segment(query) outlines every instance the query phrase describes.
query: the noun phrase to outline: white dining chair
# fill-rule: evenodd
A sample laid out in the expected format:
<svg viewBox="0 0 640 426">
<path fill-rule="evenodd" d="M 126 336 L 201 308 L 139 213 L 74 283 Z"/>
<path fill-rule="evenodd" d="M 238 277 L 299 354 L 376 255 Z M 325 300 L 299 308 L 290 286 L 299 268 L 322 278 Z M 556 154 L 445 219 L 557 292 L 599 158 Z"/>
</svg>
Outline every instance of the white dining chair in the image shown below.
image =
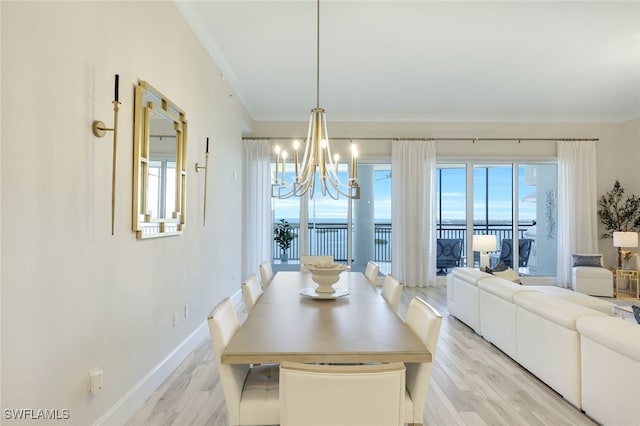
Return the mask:
<svg viewBox="0 0 640 426">
<path fill-rule="evenodd" d="M 266 261 L 259 265 L 260 279 L 261 277 L 262 286 L 265 290 L 268 287 L 274 275 L 270 261 Z"/>
<path fill-rule="evenodd" d="M 252 274 L 243 282 L 241 286 L 243 298 L 247 314 L 249 314 L 257 301 L 261 296 L 263 294 L 263 290 L 258 278 L 255 274 Z"/>
<path fill-rule="evenodd" d="M 301 255 L 300 260 L 300 271 L 304 272 L 308 271 L 307 266 L 311 264 L 325 264 L 334 262 L 334 255 L 323 255 L 319 256 L 313 255 Z"/>
<path fill-rule="evenodd" d="M 389 274 L 385 278 L 383 282 L 381 293 L 382 296 L 386 301 L 395 313 L 397 311 L 400 301 L 403 288 L 402 284 L 400 283 L 398 279 Z"/>
<path fill-rule="evenodd" d="M 227 408 L 229 425 L 276 425 L 280 423 L 279 387 L 279 368 L 277 364 L 269 364 L 252 367 L 246 364 L 236 365 L 222 364 L 221 359 L 222 353 L 240 326 L 236 311 L 231 300 L 227 297 L 220 302 L 209 314 L 208 323 L 215 356 Z"/>
<path fill-rule="evenodd" d="M 361 365 L 332 365 L 302 364 L 290 362 L 282 362 L 280 372 L 280 418 L 282 426 L 380 426 L 403 425 L 403 407 L 405 395 L 405 366 L 401 363 Z"/>
<path fill-rule="evenodd" d="M 367 264 L 364 275 L 368 280 L 374 288 L 377 287 L 377 278 L 380 270 L 379 265 L 370 260 Z"/>
<path fill-rule="evenodd" d="M 436 354 L 442 320 L 442 316 L 432 307 L 419 297 L 414 297 L 411 301 L 404 321 L 414 333 L 420 339 L 430 352 L 432 356 L 432 361 L 427 363 L 406 363 L 406 391 L 404 407 L 404 419 L 407 423 L 422 426 L 427 395 L 433 364 Z"/>
</svg>

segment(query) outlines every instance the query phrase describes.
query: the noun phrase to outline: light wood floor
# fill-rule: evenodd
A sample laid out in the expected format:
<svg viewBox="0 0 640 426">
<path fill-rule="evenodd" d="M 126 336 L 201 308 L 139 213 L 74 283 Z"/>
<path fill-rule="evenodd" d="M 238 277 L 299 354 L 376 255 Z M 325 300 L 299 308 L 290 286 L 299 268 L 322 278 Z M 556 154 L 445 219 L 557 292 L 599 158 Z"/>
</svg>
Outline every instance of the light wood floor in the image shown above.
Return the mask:
<svg viewBox="0 0 640 426">
<path fill-rule="evenodd" d="M 444 315 L 425 411 L 425 425 L 555 425 L 596 425 L 589 418 L 564 400 L 555 392 L 499 350 L 479 337 L 468 327 L 449 315 L 446 309 L 446 287 L 423 289 L 405 288 L 398 313 L 404 319 L 409 302 L 414 295 L 421 296 Z M 153 394 L 127 424 L 131 426 L 150 425 L 203 425 L 220 426 L 227 425 L 226 407 L 210 340 L 206 339 Z M 246 316 L 239 300 L 239 315 L 242 319 Z"/>
</svg>

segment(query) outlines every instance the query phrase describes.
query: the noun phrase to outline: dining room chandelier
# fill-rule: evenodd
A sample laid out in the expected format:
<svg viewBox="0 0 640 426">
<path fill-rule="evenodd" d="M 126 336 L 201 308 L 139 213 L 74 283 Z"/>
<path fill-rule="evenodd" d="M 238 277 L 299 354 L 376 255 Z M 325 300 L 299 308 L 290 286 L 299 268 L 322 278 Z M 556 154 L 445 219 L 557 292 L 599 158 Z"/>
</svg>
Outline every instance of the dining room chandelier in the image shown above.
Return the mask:
<svg viewBox="0 0 640 426">
<path fill-rule="evenodd" d="M 328 134 L 324 109 L 320 107 L 319 98 L 319 91 L 320 11 L 320 1 L 317 0 L 316 45 L 316 107 L 311 110 L 308 132 L 306 138 L 302 163 L 299 162 L 299 150 L 300 146 L 298 141 L 293 141 L 293 159 L 294 177 L 288 182 L 285 175 L 288 154 L 277 145 L 274 148 L 276 159 L 275 176 L 272 182 L 271 189 L 272 197 L 281 198 L 302 197 L 307 195 L 312 199 L 316 189 L 320 190 L 321 194 L 336 199 L 342 196 L 352 199 L 360 199 L 360 189 L 357 177 L 357 159 L 358 153 L 356 145 L 351 142 L 351 159 L 346 183 L 341 180 L 338 173 L 339 163 L 339 154 L 332 155 Z M 319 184 L 317 189 L 316 187 L 316 178 Z"/>
</svg>

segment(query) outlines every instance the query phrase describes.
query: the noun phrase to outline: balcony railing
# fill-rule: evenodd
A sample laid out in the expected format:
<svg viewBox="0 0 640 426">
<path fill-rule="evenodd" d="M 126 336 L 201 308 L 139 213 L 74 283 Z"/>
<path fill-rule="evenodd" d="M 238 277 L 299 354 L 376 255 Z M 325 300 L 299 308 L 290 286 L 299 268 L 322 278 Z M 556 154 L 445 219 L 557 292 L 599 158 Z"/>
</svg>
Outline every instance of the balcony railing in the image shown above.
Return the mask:
<svg viewBox="0 0 640 426">
<path fill-rule="evenodd" d="M 347 262 L 347 236 L 348 229 L 346 223 L 310 223 L 308 231 L 309 251 L 315 255 L 333 255 L 336 261 Z M 392 262 L 391 243 L 392 229 L 390 223 L 374 223 L 374 262 Z M 503 238 L 512 238 L 512 229 L 510 224 L 491 224 L 487 225 L 479 225 L 474 228 L 474 233 L 496 235 L 499 249 Z M 463 239 L 463 257 L 466 257 L 467 233 L 463 227 L 452 225 L 438 225 L 436 231 L 437 238 L 458 238 Z M 290 223 L 291 229 L 295 236 L 286 252 L 290 260 L 299 260 L 300 256 L 299 243 L 299 223 Z M 519 224 L 519 238 L 525 238 L 525 232 L 532 224 Z M 281 251 L 277 243 L 273 241 L 273 259 L 279 259 Z"/>
</svg>

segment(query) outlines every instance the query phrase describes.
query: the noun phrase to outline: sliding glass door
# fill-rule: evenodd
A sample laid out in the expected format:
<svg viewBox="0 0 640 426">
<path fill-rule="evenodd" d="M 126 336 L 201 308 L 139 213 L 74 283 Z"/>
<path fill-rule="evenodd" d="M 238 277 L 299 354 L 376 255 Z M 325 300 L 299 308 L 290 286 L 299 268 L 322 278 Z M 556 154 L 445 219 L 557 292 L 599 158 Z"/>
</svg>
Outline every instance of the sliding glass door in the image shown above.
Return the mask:
<svg viewBox="0 0 640 426">
<path fill-rule="evenodd" d="M 286 261 L 280 259 L 280 249 L 274 242 L 274 265 L 286 263 L 288 267 L 276 265 L 276 269 L 291 269 L 298 263 L 301 255 L 332 255 L 336 261 L 351 265 L 354 271 L 364 271 L 368 261 L 373 260 L 379 264 L 381 273 L 389 273 L 391 269 L 391 168 L 390 164 L 359 163 L 358 168 L 358 177 L 361 189 L 361 197 L 357 200 L 350 200 L 344 197 L 335 200 L 328 195 L 323 195 L 317 182 L 313 198 L 308 197 L 284 199 L 272 198 L 272 208 L 274 225 L 282 219 L 286 219 L 296 237 L 286 252 Z M 340 165 L 338 171 L 341 178 L 346 182 L 348 169 L 346 165 Z M 294 174 L 287 173 L 284 178 L 292 179 Z M 275 162 L 272 166 L 272 174 L 275 173 Z"/>
<path fill-rule="evenodd" d="M 437 217 L 438 259 L 437 272 L 441 275 L 450 272 L 448 265 L 479 267 L 479 254 L 472 251 L 472 234 L 496 235 L 497 247 L 489 256 L 489 267 L 510 267 L 523 275 L 538 276 L 556 276 L 557 168 L 556 163 L 480 162 L 468 162 L 463 164 L 437 164 Z M 463 239 L 462 253 L 459 262 L 447 263 L 447 255 L 451 259 L 452 242 L 456 239 Z"/>
</svg>

